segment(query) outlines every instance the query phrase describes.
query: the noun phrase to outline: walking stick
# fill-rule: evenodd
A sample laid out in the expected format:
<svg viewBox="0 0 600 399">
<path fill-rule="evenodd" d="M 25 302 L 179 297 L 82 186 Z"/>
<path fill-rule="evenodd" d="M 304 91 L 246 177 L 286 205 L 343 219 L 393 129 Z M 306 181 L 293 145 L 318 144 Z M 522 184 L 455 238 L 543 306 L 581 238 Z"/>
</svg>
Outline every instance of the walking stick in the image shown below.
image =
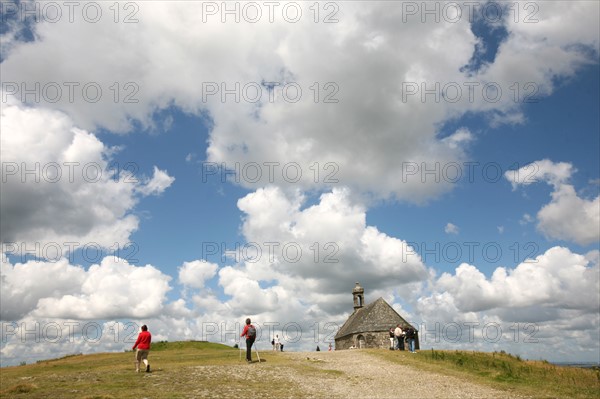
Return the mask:
<svg viewBox="0 0 600 399">
<path fill-rule="evenodd" d="M 255 350 L 259 363 L 261 362 L 258 350 L 257 349 L 257 345 L 255 342 L 254 347 L 255 345 Z"/>
</svg>

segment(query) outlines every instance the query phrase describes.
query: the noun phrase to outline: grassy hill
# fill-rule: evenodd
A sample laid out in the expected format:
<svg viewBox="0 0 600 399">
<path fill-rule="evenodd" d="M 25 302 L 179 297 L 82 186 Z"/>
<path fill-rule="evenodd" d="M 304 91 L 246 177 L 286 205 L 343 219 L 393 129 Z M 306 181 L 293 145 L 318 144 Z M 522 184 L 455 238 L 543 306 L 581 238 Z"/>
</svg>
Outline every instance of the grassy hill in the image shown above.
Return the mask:
<svg viewBox="0 0 600 399">
<path fill-rule="evenodd" d="M 250 390 L 253 396 L 263 398 L 304 397 L 303 377 L 331 382 L 345 377 L 343 372 L 314 367 L 312 361 L 298 361 L 298 356 L 293 359 L 285 353 L 261 352 L 261 363 L 247 365 L 241 358 L 238 350 L 224 345 L 202 342 L 154 343 L 149 359 L 153 369 L 152 373 L 134 373 L 133 352 L 67 356 L 60 359 L 41 361 L 35 364 L 0 369 L 0 397 L 5 398 L 72 398 L 95 399 L 132 398 L 245 397 Z M 562 367 L 543 362 L 525 361 L 507 354 L 451 351 L 422 351 L 418 355 L 380 350 L 362 350 L 354 353 L 370 359 L 401 364 L 430 372 L 440 373 L 497 389 L 512 394 L 537 397 L 559 397 L 600 398 L 600 371 Z M 299 378 L 282 380 L 280 374 L 283 370 Z M 323 386 L 321 397 L 328 397 L 327 386 Z M 362 398 L 368 398 L 368 392 L 362 392 Z M 307 360 L 318 352 L 307 354 Z"/>
<path fill-rule="evenodd" d="M 411 356 L 399 358 L 391 351 L 382 351 L 373 353 L 394 362 L 401 362 L 422 369 L 466 379 L 470 381 L 502 390 L 526 396 L 545 398 L 600 398 L 600 369 L 586 369 L 554 365 L 546 361 L 530 361 L 502 352 L 487 353 L 483 352 L 425 350 L 419 352 L 419 356 Z"/>
</svg>

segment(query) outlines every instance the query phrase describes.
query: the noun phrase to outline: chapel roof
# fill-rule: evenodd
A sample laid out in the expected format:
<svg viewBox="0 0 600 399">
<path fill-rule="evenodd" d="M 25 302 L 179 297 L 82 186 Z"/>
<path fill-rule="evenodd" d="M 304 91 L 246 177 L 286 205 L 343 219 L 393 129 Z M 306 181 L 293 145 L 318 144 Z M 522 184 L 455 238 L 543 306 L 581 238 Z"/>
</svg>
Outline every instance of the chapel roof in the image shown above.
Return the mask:
<svg viewBox="0 0 600 399">
<path fill-rule="evenodd" d="M 380 297 L 375 301 L 363 307 L 357 309 L 351 314 L 347 320 L 339 330 L 335 337 L 337 339 L 352 334 L 366 332 L 373 332 L 388 331 L 393 326 L 400 324 L 403 326 L 410 326 L 410 324 L 395 311 L 384 299 Z"/>
</svg>

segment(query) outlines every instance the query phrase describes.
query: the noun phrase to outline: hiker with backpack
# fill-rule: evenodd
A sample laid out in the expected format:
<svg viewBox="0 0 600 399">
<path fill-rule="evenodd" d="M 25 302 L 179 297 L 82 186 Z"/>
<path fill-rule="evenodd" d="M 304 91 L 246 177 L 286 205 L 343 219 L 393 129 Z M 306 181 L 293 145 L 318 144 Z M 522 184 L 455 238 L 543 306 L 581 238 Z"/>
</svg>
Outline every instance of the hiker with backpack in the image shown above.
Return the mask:
<svg viewBox="0 0 600 399">
<path fill-rule="evenodd" d="M 245 322 L 246 324 L 244 328 L 240 337 L 246 336 L 246 345 L 247 351 L 246 356 L 246 360 L 248 363 L 252 362 L 251 355 L 251 348 L 255 341 L 256 337 L 256 329 L 251 323 L 251 319 L 247 318 Z"/>
</svg>

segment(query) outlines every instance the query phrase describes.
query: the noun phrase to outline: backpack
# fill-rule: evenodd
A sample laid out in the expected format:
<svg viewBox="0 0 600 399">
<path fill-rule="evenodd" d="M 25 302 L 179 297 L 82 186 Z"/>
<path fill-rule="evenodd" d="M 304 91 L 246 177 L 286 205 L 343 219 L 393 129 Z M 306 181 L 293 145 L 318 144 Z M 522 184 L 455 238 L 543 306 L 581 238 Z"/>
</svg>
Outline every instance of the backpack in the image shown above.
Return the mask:
<svg viewBox="0 0 600 399">
<path fill-rule="evenodd" d="M 250 338 L 256 338 L 256 328 L 252 325 L 250 325 L 247 331 L 247 337 Z"/>
</svg>

